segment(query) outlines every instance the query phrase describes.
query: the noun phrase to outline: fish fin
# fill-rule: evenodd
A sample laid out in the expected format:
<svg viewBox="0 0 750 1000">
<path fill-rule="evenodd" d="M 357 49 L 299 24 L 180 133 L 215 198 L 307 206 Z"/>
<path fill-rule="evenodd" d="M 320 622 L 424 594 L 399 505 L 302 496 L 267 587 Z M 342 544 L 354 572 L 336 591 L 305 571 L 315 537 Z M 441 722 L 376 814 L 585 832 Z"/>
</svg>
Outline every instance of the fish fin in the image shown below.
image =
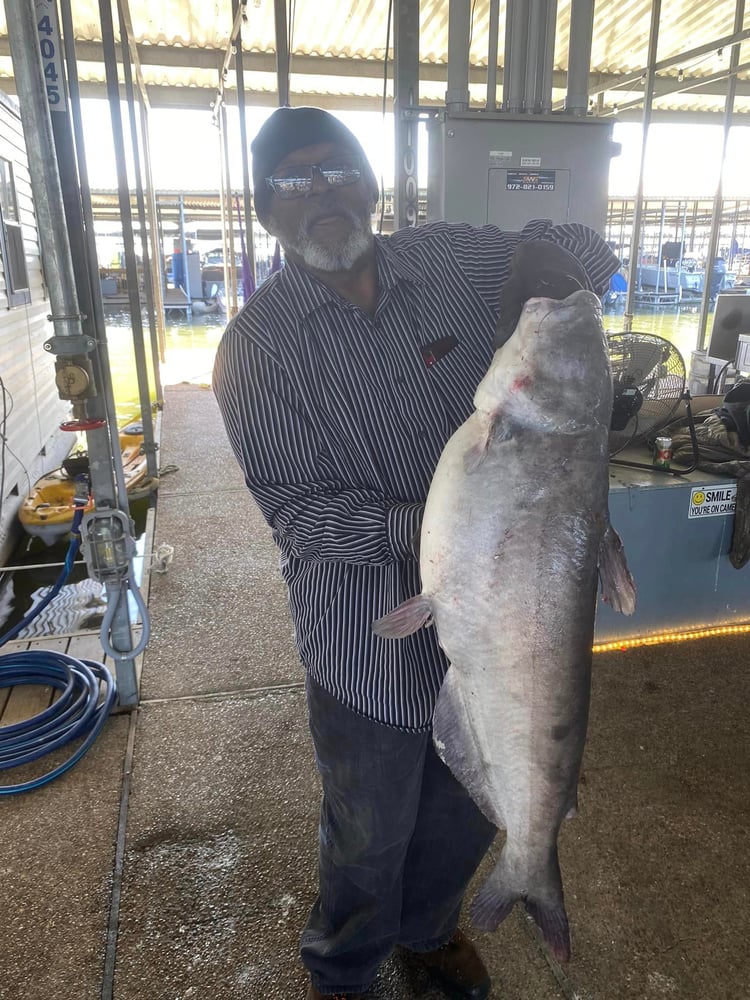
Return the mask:
<svg viewBox="0 0 750 1000">
<path fill-rule="evenodd" d="M 420 594 L 405 601 L 390 613 L 372 623 L 373 633 L 383 638 L 400 639 L 412 634 L 430 621 L 432 610 L 430 599 Z"/>
<path fill-rule="evenodd" d="M 614 611 L 627 615 L 632 615 L 636 606 L 636 585 L 628 568 L 623 545 L 618 533 L 609 523 L 600 542 L 598 558 L 598 566 L 602 600 L 610 605 Z"/>
<path fill-rule="evenodd" d="M 464 456 L 464 470 L 467 474 L 471 474 L 481 466 L 487 456 L 491 443 L 495 441 L 507 441 L 513 437 L 512 427 L 507 420 L 500 416 L 491 416 L 489 420 L 487 434 L 484 440 L 467 451 Z"/>
<path fill-rule="evenodd" d="M 525 903 L 525 908 L 541 931 L 543 939 L 555 958 L 561 962 L 568 962 L 570 958 L 570 937 L 568 917 L 562 902 L 556 907 L 537 900 L 528 899 Z"/>
<path fill-rule="evenodd" d="M 496 805 L 492 803 L 485 779 L 487 766 L 478 746 L 475 732 L 469 722 L 459 678 L 455 668 L 450 666 L 442 685 L 433 717 L 433 741 L 437 754 L 467 791 L 478 807 L 491 822 L 500 828 L 505 825 Z"/>
<path fill-rule="evenodd" d="M 494 931 L 509 914 L 517 901 L 523 901 L 526 910 L 538 927 L 547 946 L 558 961 L 567 962 L 570 956 L 570 941 L 568 920 L 564 905 L 556 844 L 551 852 L 546 866 L 537 877 L 538 885 L 529 884 L 529 878 L 523 873 L 513 871 L 507 859 L 505 847 L 495 868 L 471 903 L 470 912 L 472 922 L 481 930 Z"/>
</svg>

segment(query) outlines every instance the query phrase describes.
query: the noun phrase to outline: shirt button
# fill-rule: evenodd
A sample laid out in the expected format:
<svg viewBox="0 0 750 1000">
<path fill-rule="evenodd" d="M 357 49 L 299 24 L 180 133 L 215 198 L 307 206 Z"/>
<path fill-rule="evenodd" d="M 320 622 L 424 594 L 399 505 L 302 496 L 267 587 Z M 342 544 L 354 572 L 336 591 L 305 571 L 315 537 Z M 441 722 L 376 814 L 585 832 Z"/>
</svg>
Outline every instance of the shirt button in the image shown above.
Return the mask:
<svg viewBox="0 0 750 1000">
<path fill-rule="evenodd" d="M 400 385 L 404 385 L 406 383 L 406 379 L 405 376 L 401 375 L 396 375 L 395 380 L 396 384 Z"/>
</svg>

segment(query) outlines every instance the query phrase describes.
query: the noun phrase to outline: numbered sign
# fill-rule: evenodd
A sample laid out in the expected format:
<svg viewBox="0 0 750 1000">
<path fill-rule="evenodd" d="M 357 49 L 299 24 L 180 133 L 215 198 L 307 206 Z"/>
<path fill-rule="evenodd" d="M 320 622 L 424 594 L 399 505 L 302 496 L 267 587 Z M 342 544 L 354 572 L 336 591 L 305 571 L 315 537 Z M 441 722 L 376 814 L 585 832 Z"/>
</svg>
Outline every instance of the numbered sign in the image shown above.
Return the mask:
<svg viewBox="0 0 750 1000">
<path fill-rule="evenodd" d="M 35 7 L 40 50 L 42 58 L 48 103 L 51 111 L 66 111 L 61 44 L 56 4 L 47 0 L 35 0 Z"/>
</svg>

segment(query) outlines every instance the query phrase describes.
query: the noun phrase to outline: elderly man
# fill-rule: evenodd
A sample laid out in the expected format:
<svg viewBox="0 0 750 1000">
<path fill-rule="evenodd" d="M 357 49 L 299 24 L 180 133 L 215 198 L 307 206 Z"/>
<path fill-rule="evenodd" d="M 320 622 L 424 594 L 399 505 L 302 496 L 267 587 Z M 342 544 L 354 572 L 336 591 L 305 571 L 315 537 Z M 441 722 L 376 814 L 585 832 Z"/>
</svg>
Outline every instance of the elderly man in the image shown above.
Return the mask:
<svg viewBox="0 0 750 1000">
<path fill-rule="evenodd" d="M 319 850 L 319 893 L 301 937 L 301 958 L 310 975 L 308 997 L 362 998 L 396 945 L 416 954 L 449 997 L 478 1000 L 489 995 L 490 980 L 483 962 L 457 923 L 465 890 L 496 832 L 434 752 L 429 731 L 433 709 L 447 665 L 431 628 L 399 642 L 377 638 L 370 623 L 421 590 L 416 547 L 424 501 L 442 446 L 471 412 L 473 392 L 490 363 L 499 313 L 509 334 L 531 289 L 506 278 L 518 241 L 543 240 L 559 248 L 560 268 L 601 295 L 618 263 L 599 236 L 582 226 L 533 222 L 521 234 L 439 222 L 381 238 L 370 230 L 379 188 L 358 140 L 338 119 L 316 108 L 280 108 L 271 115 L 251 145 L 257 218 L 284 248 L 286 267 L 263 284 L 227 328 L 217 353 L 213 384 L 233 449 L 281 553 L 300 658 L 306 670 L 309 720 L 323 790 Z"/>
</svg>

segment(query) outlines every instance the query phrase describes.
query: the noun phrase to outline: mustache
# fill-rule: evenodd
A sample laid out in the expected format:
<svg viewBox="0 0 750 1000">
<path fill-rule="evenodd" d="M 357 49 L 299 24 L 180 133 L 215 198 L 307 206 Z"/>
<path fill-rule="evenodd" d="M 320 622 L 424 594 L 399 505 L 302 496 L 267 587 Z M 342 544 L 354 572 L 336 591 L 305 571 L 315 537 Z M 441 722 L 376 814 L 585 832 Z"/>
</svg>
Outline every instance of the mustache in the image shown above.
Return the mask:
<svg viewBox="0 0 750 1000">
<path fill-rule="evenodd" d="M 311 206 L 304 212 L 300 221 L 300 231 L 306 231 L 319 219 L 333 215 L 337 215 L 347 219 L 355 226 L 359 221 L 359 215 L 351 209 L 341 205 L 336 198 L 321 201 L 317 205 Z"/>
</svg>

